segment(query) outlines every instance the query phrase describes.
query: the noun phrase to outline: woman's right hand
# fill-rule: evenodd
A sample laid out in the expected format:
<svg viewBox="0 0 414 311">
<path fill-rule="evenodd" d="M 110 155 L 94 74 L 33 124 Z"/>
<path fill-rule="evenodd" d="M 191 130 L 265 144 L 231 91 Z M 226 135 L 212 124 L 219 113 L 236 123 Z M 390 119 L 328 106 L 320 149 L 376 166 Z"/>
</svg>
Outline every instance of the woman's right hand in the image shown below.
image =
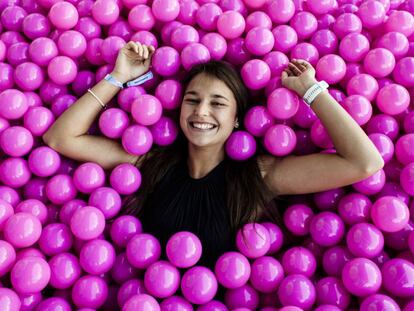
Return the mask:
<svg viewBox="0 0 414 311">
<path fill-rule="evenodd" d="M 144 45 L 138 42 L 130 41 L 120 49 L 117 57 L 113 72 L 120 81 L 124 83 L 128 81 L 132 80 L 142 75 L 149 70 L 151 62 L 151 58 L 154 53 L 155 49 L 153 46 Z"/>
</svg>

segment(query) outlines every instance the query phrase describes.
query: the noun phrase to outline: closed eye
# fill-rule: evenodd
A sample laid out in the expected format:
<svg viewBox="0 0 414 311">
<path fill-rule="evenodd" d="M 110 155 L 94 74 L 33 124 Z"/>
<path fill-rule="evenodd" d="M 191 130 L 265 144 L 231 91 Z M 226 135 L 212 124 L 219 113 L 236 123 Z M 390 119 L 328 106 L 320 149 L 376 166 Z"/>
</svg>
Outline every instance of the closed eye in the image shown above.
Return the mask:
<svg viewBox="0 0 414 311">
<path fill-rule="evenodd" d="M 188 102 L 193 103 L 198 103 L 201 101 L 194 99 L 187 99 L 184 101 Z M 212 102 L 212 105 L 221 106 L 226 106 L 228 105 L 217 102 Z"/>
</svg>

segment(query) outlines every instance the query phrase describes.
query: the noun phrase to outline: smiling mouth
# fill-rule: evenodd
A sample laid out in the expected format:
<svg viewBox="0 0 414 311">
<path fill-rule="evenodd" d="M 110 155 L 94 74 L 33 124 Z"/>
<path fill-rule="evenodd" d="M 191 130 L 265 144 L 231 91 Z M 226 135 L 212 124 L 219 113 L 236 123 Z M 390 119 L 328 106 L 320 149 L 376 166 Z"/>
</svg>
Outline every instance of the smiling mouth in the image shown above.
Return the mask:
<svg viewBox="0 0 414 311">
<path fill-rule="evenodd" d="M 217 128 L 217 125 L 204 123 L 190 122 L 189 121 L 190 126 L 193 130 L 200 131 L 209 131 L 214 129 Z"/>
</svg>

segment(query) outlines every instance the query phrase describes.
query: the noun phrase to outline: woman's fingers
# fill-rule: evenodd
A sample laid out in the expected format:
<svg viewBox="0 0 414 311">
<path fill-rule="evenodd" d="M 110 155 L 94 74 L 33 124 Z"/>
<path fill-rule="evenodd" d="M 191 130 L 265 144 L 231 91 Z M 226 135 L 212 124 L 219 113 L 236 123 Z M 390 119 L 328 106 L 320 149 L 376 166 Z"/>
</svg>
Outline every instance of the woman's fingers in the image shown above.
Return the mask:
<svg viewBox="0 0 414 311">
<path fill-rule="evenodd" d="M 145 45 L 143 45 L 143 57 L 144 59 L 148 59 L 149 57 L 149 51 L 147 46 Z"/>
<path fill-rule="evenodd" d="M 294 75 L 299 75 L 303 72 L 302 71 L 298 69 L 294 63 L 289 63 L 289 68 Z"/>
</svg>

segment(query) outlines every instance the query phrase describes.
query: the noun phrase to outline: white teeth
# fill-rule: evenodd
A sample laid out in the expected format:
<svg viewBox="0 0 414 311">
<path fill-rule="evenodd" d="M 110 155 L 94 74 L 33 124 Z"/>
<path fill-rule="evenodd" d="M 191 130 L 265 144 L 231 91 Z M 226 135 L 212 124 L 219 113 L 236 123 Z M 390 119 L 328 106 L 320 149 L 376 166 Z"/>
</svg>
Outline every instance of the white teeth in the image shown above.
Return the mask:
<svg viewBox="0 0 414 311">
<path fill-rule="evenodd" d="M 201 129 L 212 129 L 214 126 L 212 124 L 198 123 L 193 123 L 193 127 Z"/>
</svg>

